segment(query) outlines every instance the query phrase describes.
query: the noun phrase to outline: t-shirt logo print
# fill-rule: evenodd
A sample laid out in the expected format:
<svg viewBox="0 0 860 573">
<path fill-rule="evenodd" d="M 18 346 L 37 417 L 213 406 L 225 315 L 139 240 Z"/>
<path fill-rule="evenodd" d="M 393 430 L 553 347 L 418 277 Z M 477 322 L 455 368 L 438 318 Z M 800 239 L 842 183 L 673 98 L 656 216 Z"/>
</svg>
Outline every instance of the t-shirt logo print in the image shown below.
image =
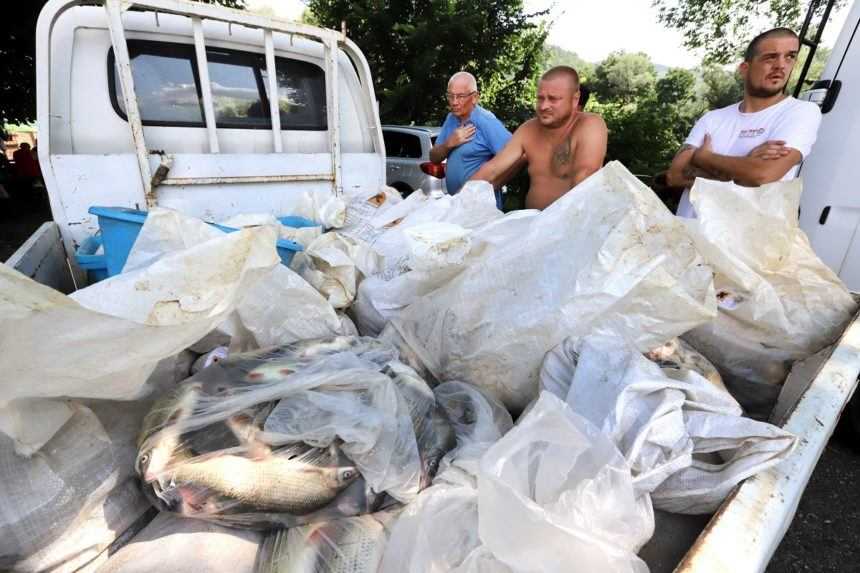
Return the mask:
<svg viewBox="0 0 860 573">
<path fill-rule="evenodd" d="M 765 128 L 754 128 L 752 129 L 744 129 L 740 131 L 739 138 L 748 138 L 759 137 L 765 133 Z"/>
</svg>

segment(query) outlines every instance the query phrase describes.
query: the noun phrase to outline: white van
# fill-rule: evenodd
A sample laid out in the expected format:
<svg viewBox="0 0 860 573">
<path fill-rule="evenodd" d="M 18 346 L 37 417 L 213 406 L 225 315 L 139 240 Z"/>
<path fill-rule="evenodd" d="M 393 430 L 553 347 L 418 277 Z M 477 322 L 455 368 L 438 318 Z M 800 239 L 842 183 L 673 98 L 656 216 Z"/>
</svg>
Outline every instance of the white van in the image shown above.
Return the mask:
<svg viewBox="0 0 860 573">
<path fill-rule="evenodd" d="M 855 99 L 860 90 L 860 2 L 855 2 L 838 38 L 820 81 L 814 87 L 810 97 L 821 104 L 823 115 L 817 141 L 808 159 L 803 163 L 800 174 L 803 180 L 804 190 L 801 199 L 800 225 L 808 236 L 818 256 L 835 271 L 851 290 L 860 292 L 860 173 L 860 161 L 858 151 L 860 147 L 860 107 Z"/>
</svg>

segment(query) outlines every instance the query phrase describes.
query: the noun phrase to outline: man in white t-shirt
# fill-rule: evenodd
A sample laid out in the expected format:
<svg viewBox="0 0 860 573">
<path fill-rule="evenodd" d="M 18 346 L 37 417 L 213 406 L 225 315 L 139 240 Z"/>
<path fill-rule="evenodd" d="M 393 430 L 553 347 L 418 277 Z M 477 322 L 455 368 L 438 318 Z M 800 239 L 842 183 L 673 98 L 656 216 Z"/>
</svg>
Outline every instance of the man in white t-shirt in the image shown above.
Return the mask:
<svg viewBox="0 0 860 573">
<path fill-rule="evenodd" d="M 739 67 L 744 83 L 744 98 L 741 102 L 706 113 L 697 122 L 674 159 L 667 173 L 667 182 L 674 187 L 686 187 L 676 214 L 686 217 L 695 217 L 695 212 L 689 200 L 689 190 L 696 177 L 731 181 L 751 187 L 796 177 L 801 162 L 811 151 L 821 119 L 821 112 L 816 104 L 785 95 L 784 89 L 796 61 L 800 42 L 794 32 L 785 28 L 776 28 L 761 34 L 752 40 Z"/>
</svg>

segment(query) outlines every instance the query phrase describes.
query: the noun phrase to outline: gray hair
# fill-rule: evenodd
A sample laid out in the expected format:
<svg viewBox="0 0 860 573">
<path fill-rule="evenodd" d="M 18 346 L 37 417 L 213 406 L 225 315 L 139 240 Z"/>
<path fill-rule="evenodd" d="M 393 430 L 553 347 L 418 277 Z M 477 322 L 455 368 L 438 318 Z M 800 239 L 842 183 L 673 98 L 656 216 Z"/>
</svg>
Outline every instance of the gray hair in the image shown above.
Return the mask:
<svg viewBox="0 0 860 573">
<path fill-rule="evenodd" d="M 471 73 L 464 71 L 459 71 L 451 76 L 448 82 L 449 87 L 454 80 L 465 79 L 468 81 L 469 89 L 472 91 L 477 91 L 477 82 L 475 77 Z"/>
</svg>

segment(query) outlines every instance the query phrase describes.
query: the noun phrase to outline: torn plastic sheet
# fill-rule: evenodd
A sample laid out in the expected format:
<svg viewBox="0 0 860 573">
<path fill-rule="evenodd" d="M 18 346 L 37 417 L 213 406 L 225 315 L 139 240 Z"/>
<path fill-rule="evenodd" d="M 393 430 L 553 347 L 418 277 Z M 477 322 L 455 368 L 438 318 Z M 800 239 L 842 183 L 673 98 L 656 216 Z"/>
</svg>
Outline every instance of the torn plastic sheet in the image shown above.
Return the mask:
<svg viewBox="0 0 860 573">
<path fill-rule="evenodd" d="M 614 440 L 630 465 L 637 491 L 650 493 L 655 507 L 667 511 L 692 514 L 713 512 L 735 486 L 743 480 L 780 462 L 792 452 L 796 442 L 793 435 L 777 427 L 743 417 L 741 408 L 726 390 L 717 387 L 696 372 L 687 370 L 671 378 L 659 367 L 617 337 L 593 336 L 577 341 L 570 338 L 547 355 L 541 375 L 551 388 L 577 412 L 594 424 Z M 558 383 L 567 375 L 567 385 Z"/>
<path fill-rule="evenodd" d="M 719 368 L 729 388 L 749 414 L 759 418 L 767 418 L 793 361 L 805 358 L 834 342 L 858 308 L 850 293 L 834 272 L 818 258 L 798 224 L 797 216 L 802 184 L 799 179 L 750 188 L 731 183 L 697 179 L 690 196 L 700 218 L 687 221 L 697 248 L 714 271 L 719 311 L 717 319 L 683 336 Z"/>
<path fill-rule="evenodd" d="M 27 400 L 27 409 L 35 407 L 32 400 L 67 397 L 132 400 L 147 392 L 144 384 L 158 362 L 181 351 L 202 338 L 230 315 L 245 294 L 279 263 L 273 229 L 261 227 L 218 236 L 162 257 L 150 264 L 97 283 L 68 296 L 35 282 L 5 265 L 0 266 L 0 322 L 4 326 L 0 334 L 0 362 L 3 418 L 14 415 L 17 400 Z M 32 454 L 51 436 L 43 428 L 59 428 L 69 417 L 56 407 L 50 419 L 24 420 L 12 431 L 19 453 Z"/>
<path fill-rule="evenodd" d="M 538 393 L 538 370 L 545 353 L 569 335 L 582 335 L 595 331 L 619 332 L 645 352 L 716 316 L 716 306 L 711 273 L 684 228 L 655 195 L 617 162 L 612 162 L 540 213 L 509 216 L 493 221 L 471 234 L 472 252 L 462 273 L 406 308 L 390 322 L 437 380 L 459 380 L 484 388 L 515 410 L 522 410 Z"/>
</svg>

